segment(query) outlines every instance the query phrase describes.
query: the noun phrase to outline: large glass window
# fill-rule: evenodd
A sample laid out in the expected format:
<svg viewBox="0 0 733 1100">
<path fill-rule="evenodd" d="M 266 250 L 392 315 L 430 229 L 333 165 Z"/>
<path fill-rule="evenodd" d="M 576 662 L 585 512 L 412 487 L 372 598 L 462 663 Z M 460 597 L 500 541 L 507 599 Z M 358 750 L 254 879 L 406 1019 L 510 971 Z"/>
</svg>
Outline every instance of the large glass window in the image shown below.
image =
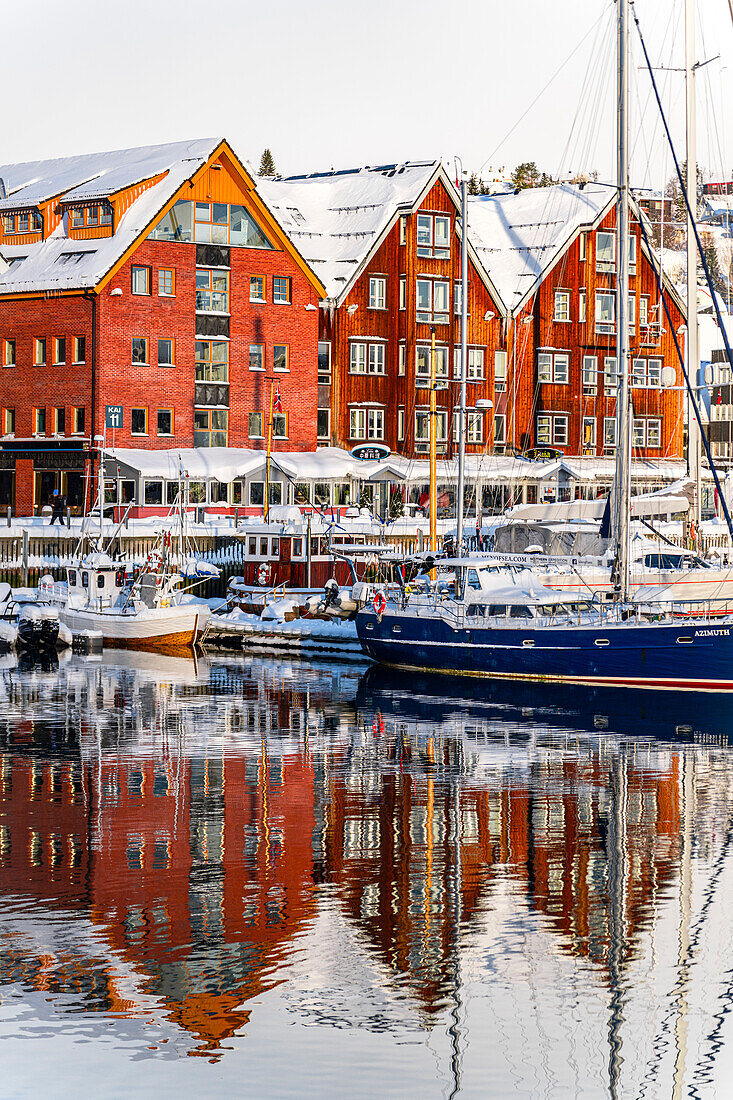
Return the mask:
<svg viewBox="0 0 733 1100">
<path fill-rule="evenodd" d="M 430 414 L 429 410 L 419 409 L 415 411 L 415 442 L 428 443 L 430 439 Z M 448 414 L 446 410 L 438 410 L 435 417 L 436 425 L 436 443 L 444 443 L 447 438 Z"/>
<path fill-rule="evenodd" d="M 223 447 L 227 445 L 228 422 L 228 412 L 224 410 L 194 409 L 194 447 Z"/>
<path fill-rule="evenodd" d="M 229 272 L 221 269 L 197 269 L 196 274 L 196 310 L 202 312 L 208 312 L 229 313 Z"/>
<path fill-rule="evenodd" d="M 193 203 L 186 200 L 180 200 L 161 218 L 149 234 L 149 238 L 155 240 L 193 242 Z"/>
<path fill-rule="evenodd" d="M 419 322 L 442 324 L 447 324 L 449 320 L 449 282 L 436 280 L 418 279 L 416 286 L 416 317 Z"/>
<path fill-rule="evenodd" d="M 441 215 L 417 214 L 417 256 L 445 259 L 450 258 L 450 232 L 451 220 L 449 216 Z"/>
<path fill-rule="evenodd" d="M 616 237 L 615 233 L 607 231 L 598 231 L 596 235 L 596 267 L 598 271 L 607 272 L 611 272 L 615 270 Z"/>
<path fill-rule="evenodd" d="M 369 309 L 385 309 L 386 305 L 386 278 L 382 276 L 369 278 Z"/>
<path fill-rule="evenodd" d="M 226 341 L 205 341 L 197 340 L 195 346 L 195 375 L 196 381 L 207 382 L 228 382 L 228 368 L 229 346 Z"/>
<path fill-rule="evenodd" d="M 194 203 L 194 239 L 196 243 L 229 244 L 229 209 L 227 203 L 207 202 L 198 202 Z"/>
<path fill-rule="evenodd" d="M 157 240 L 208 243 L 254 248 L 271 249 L 273 245 L 248 211 L 242 205 L 213 202 L 195 202 L 180 200 L 160 219 L 149 235 L 150 239 Z"/>
<path fill-rule="evenodd" d="M 615 293 L 606 291 L 596 291 L 595 298 L 595 331 L 598 333 L 613 333 L 615 326 Z"/>
<path fill-rule="evenodd" d="M 416 349 L 416 375 L 418 379 L 425 379 L 429 380 L 430 376 L 431 344 L 417 344 Z M 448 348 L 444 345 L 435 345 L 435 379 L 448 378 Z"/>
</svg>

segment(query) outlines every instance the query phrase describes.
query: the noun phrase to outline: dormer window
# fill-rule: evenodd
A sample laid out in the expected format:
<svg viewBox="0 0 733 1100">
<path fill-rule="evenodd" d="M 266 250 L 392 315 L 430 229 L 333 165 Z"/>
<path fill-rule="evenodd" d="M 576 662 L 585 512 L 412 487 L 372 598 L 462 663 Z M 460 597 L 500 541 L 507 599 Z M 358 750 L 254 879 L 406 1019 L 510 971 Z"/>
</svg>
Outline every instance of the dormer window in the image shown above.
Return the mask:
<svg viewBox="0 0 733 1100">
<path fill-rule="evenodd" d="M 83 208 L 72 208 L 70 215 L 70 222 L 71 228 L 82 228 L 84 224 L 84 212 Z"/>
<path fill-rule="evenodd" d="M 69 225 L 70 229 L 96 228 L 103 226 L 110 226 L 112 222 L 112 211 L 109 205 L 96 203 L 88 206 L 79 206 L 71 207 L 69 211 Z"/>
<path fill-rule="evenodd" d="M 37 211 L 24 211 L 17 214 L 7 214 L 3 216 L 3 224 L 5 235 L 33 233 L 41 231 L 41 218 Z"/>
</svg>

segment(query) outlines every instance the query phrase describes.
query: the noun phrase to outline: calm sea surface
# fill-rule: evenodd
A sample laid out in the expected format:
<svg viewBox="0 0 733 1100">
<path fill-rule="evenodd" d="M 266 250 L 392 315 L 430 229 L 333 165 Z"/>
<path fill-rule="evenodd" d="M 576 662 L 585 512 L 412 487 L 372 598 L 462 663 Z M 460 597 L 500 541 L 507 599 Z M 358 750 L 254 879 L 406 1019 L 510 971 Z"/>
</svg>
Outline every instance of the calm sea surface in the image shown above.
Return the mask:
<svg viewBox="0 0 733 1100">
<path fill-rule="evenodd" d="M 101 660 L 73 658 L 52 669 L 0 665 L 0 1097 L 420 1097 L 729 1097 L 733 1091 L 733 759 L 733 702 L 714 698 L 555 690 L 539 685 L 493 686 L 344 665 L 236 658 L 198 662 L 110 652 Z"/>
</svg>

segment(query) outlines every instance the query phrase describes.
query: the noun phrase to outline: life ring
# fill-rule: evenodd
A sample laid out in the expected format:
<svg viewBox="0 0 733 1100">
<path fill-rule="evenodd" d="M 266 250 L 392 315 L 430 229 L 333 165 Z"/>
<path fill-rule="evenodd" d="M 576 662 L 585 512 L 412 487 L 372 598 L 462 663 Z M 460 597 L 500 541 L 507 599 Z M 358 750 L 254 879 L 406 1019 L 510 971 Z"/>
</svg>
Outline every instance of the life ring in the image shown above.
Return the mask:
<svg viewBox="0 0 733 1100">
<path fill-rule="evenodd" d="M 386 608 L 386 598 L 384 592 L 378 591 L 374 593 L 373 602 L 373 607 L 376 615 L 381 616 Z"/>
<path fill-rule="evenodd" d="M 261 586 L 267 586 L 270 580 L 270 567 L 268 563 L 262 562 L 257 571 L 257 583 Z"/>
</svg>

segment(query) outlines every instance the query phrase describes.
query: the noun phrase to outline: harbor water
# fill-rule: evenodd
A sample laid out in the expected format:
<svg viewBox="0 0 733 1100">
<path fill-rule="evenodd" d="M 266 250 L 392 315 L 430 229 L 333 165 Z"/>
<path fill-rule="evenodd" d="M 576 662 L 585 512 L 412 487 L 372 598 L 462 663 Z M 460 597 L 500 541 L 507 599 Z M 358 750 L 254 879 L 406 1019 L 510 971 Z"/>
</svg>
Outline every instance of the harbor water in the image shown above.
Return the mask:
<svg viewBox="0 0 733 1100">
<path fill-rule="evenodd" d="M 3 1097 L 421 1097 L 727 1097 L 733 1077 L 733 756 L 733 701 L 718 697 L 495 684 L 385 671 L 365 664 L 308 663 L 243 656 L 190 660 L 121 652 L 35 664 L 5 657 L 0 668 L 0 1029 Z"/>
</svg>

